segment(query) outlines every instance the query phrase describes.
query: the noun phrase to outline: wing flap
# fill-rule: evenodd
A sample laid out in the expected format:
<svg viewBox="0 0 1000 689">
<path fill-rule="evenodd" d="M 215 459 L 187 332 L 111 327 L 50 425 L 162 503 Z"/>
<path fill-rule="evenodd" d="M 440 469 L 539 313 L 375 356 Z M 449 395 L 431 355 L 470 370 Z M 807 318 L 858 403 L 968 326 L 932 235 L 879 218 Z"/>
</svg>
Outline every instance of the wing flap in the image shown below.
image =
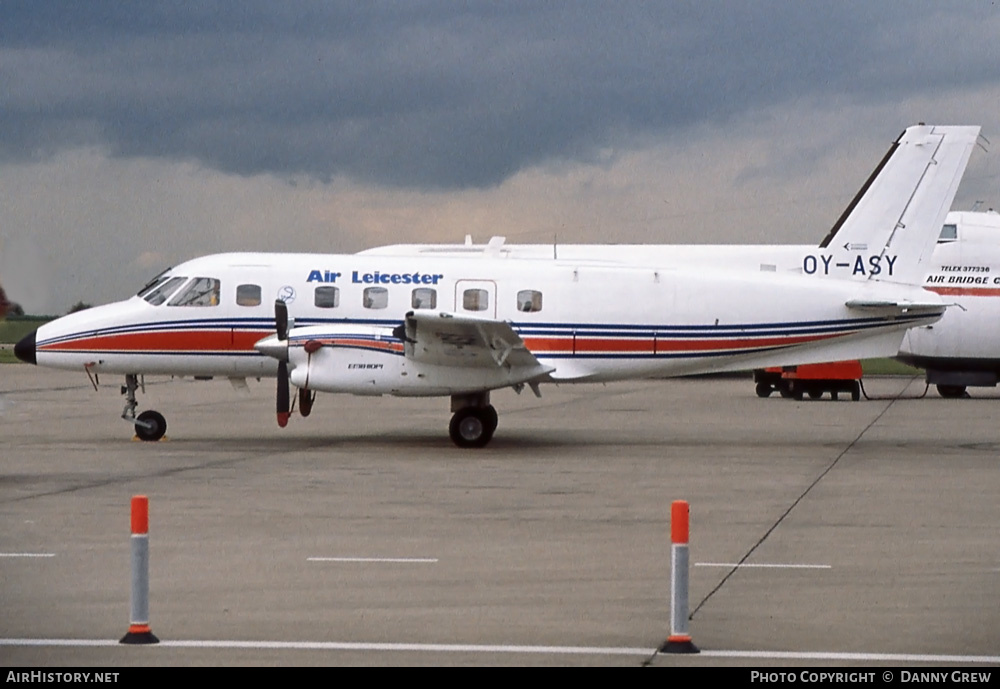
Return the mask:
<svg viewBox="0 0 1000 689">
<path fill-rule="evenodd" d="M 404 337 L 406 356 L 414 361 L 436 365 L 469 367 L 514 369 L 540 376 L 552 371 L 553 367 L 543 366 L 526 347 L 522 339 L 506 322 L 446 312 L 428 311 L 413 311 L 406 315 Z"/>
</svg>

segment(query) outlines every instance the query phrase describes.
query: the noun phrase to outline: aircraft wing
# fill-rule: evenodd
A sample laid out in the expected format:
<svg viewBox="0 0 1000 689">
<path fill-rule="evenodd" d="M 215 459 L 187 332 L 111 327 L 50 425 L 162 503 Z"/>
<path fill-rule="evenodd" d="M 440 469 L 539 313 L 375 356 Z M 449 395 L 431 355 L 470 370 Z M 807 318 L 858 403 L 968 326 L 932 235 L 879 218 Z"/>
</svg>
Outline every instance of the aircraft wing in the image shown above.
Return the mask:
<svg viewBox="0 0 1000 689">
<path fill-rule="evenodd" d="M 435 365 L 488 368 L 493 369 L 503 367 L 526 375 L 518 376 L 525 380 L 551 372 L 554 368 L 542 365 L 526 347 L 519 335 L 506 322 L 445 312 L 429 311 L 413 311 L 408 313 L 404 324 L 395 334 L 405 341 L 405 355 L 415 361 Z"/>
</svg>

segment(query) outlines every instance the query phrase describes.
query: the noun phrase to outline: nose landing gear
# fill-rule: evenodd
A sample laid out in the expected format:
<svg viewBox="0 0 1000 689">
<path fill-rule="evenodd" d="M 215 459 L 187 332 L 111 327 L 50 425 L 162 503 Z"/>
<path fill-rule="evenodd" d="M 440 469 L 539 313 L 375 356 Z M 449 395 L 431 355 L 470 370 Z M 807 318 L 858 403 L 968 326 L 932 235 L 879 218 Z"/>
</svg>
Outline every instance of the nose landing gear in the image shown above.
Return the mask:
<svg viewBox="0 0 1000 689">
<path fill-rule="evenodd" d="M 122 413 L 122 418 L 129 422 L 134 424 L 136 436 L 143 441 L 158 441 L 166 434 L 166 419 L 159 413 L 152 410 L 145 411 L 136 416 L 135 412 L 137 407 L 136 391 L 141 387 L 144 393 L 144 383 L 140 383 L 138 375 L 128 373 L 125 377 L 126 384 L 120 389 L 127 399 Z"/>
</svg>

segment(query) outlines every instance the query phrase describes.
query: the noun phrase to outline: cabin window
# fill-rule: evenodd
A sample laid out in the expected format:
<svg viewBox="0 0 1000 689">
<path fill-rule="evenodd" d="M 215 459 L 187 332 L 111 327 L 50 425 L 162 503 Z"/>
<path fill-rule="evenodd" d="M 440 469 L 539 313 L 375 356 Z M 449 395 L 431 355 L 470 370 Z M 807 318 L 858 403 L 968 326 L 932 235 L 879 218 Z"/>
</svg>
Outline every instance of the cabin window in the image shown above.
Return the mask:
<svg viewBox="0 0 1000 689">
<path fill-rule="evenodd" d="M 489 292 L 484 289 L 466 289 L 463 294 L 463 309 L 469 311 L 486 311 L 489 307 Z"/>
<path fill-rule="evenodd" d="M 237 286 L 236 297 L 237 306 L 259 306 L 262 300 L 261 295 L 261 286 L 252 284 L 243 284 Z"/>
<path fill-rule="evenodd" d="M 169 306 L 215 306 L 219 304 L 220 282 L 217 278 L 199 277 L 193 279 L 183 291 L 169 302 Z"/>
<path fill-rule="evenodd" d="M 436 308 L 436 290 L 429 288 L 417 288 L 412 291 L 411 298 L 411 307 L 414 309 L 432 309 Z"/>
<path fill-rule="evenodd" d="M 139 294 L 148 302 L 153 306 L 157 306 L 165 302 L 173 293 L 177 289 L 188 279 L 184 277 L 173 277 L 154 284 Z"/>
<path fill-rule="evenodd" d="M 517 310 L 523 312 L 537 312 L 542 310 L 542 292 L 534 290 L 522 290 L 517 293 Z"/>
<path fill-rule="evenodd" d="M 363 307 L 370 309 L 383 309 L 388 307 L 388 289 L 381 287 L 370 287 L 364 289 L 363 298 Z"/>
<path fill-rule="evenodd" d="M 944 224 L 939 237 L 938 242 L 946 242 L 955 241 L 958 239 L 957 232 L 957 224 Z"/>
<path fill-rule="evenodd" d="M 319 286 L 315 288 L 314 303 L 317 308 L 335 308 L 339 307 L 339 288 L 334 286 Z"/>
</svg>

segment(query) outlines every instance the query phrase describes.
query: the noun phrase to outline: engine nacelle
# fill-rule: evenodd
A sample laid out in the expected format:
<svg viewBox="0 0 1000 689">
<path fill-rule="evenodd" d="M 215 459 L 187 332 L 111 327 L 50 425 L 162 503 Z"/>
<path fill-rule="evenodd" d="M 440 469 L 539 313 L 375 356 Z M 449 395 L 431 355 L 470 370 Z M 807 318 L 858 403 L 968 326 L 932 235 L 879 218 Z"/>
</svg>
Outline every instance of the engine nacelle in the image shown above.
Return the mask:
<svg viewBox="0 0 1000 689">
<path fill-rule="evenodd" d="M 415 361 L 405 356 L 403 342 L 390 328 L 344 324 L 296 328 L 289 334 L 288 353 L 291 383 L 297 387 L 316 391 L 346 393 L 361 395 L 436 396 L 460 394 L 504 387 L 523 382 L 503 366 L 489 367 L 475 366 L 469 367 L 436 365 Z"/>
</svg>

